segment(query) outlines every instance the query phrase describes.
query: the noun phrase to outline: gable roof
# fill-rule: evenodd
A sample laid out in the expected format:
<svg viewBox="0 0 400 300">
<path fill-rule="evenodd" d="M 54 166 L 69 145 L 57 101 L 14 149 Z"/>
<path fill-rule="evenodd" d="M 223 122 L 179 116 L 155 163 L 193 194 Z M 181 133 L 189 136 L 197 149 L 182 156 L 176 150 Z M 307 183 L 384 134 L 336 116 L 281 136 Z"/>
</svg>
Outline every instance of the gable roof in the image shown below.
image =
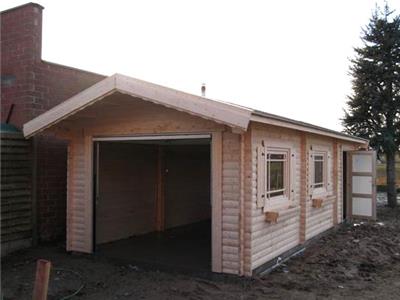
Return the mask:
<svg viewBox="0 0 400 300">
<path fill-rule="evenodd" d="M 119 92 L 171 108 L 204 118 L 236 128 L 246 130 L 251 116 L 252 110 L 250 109 L 217 101 L 194 95 L 133 78 L 119 74 L 115 74 L 103 80 L 74 96 L 28 122 L 23 126 L 23 130 L 25 137 L 29 137 L 53 125 L 115 92 Z"/>
<path fill-rule="evenodd" d="M 210 120 L 238 129 L 246 131 L 250 121 L 258 122 L 283 127 L 309 132 L 365 144 L 367 140 L 345 134 L 318 126 L 270 114 L 230 103 L 213 100 L 158 85 L 119 74 L 115 74 L 99 82 L 56 106 L 28 122 L 23 125 L 23 132 L 26 138 L 28 138 L 44 130 L 112 94 L 118 92 L 181 111 Z"/>
</svg>

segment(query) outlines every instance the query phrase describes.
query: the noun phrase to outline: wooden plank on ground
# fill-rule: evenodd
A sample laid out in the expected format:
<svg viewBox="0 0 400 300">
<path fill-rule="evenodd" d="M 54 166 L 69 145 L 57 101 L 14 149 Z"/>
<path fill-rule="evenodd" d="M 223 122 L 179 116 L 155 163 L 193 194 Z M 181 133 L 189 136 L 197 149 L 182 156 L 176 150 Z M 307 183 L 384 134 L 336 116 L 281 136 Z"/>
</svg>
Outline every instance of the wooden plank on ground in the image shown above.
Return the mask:
<svg viewBox="0 0 400 300">
<path fill-rule="evenodd" d="M 41 259 L 37 261 L 36 275 L 33 293 L 33 300 L 46 300 L 47 298 L 48 288 L 49 278 L 50 274 L 51 262 L 46 260 Z"/>
</svg>

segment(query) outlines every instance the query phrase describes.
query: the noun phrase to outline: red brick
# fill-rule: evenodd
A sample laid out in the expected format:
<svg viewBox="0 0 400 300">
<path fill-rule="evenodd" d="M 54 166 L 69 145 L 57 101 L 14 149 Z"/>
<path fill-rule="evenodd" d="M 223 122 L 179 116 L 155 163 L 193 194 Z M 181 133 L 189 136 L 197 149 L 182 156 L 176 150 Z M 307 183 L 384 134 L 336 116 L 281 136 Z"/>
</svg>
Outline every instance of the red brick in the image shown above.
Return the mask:
<svg viewBox="0 0 400 300">
<path fill-rule="evenodd" d="M 11 104 L 16 104 L 10 122 L 20 128 L 26 122 L 97 82 L 102 80 L 104 76 L 55 64 L 49 63 L 41 60 L 42 20 L 42 8 L 35 4 L 29 4 L 10 10 L 1 13 L 1 76 L 14 76 L 15 80 L 12 85 L 1 85 L 1 122 L 4 122 Z M 40 240 L 51 240 L 63 238 L 65 234 L 66 204 L 66 142 L 42 133 L 38 138 L 37 167 L 37 174 L 38 228 Z"/>
</svg>

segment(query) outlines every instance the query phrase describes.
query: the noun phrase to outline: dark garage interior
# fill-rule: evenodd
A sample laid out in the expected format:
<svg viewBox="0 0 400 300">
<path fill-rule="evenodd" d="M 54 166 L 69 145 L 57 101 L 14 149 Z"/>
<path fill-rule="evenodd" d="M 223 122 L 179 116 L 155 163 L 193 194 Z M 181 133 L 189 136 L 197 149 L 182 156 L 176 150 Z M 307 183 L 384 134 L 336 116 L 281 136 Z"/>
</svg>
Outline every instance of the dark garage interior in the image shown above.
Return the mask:
<svg viewBox="0 0 400 300">
<path fill-rule="evenodd" d="M 169 139 L 165 140 L 101 141 L 94 144 L 94 152 L 95 212 L 94 217 L 96 254 L 126 263 L 153 268 L 186 271 L 211 271 L 211 216 L 210 193 L 210 139 Z"/>
</svg>

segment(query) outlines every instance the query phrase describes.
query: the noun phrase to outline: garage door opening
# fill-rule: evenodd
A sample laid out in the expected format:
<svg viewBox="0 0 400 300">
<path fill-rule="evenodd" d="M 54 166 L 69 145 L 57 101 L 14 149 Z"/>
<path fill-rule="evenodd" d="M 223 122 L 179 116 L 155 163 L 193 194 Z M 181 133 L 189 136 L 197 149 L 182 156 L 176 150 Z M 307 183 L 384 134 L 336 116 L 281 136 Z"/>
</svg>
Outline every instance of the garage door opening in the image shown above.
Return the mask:
<svg viewBox="0 0 400 300">
<path fill-rule="evenodd" d="M 175 139 L 115 140 L 96 141 L 94 147 L 94 219 L 94 239 L 96 247 L 96 253 L 128 263 L 152 267 L 168 269 L 211 271 L 211 207 L 210 184 L 211 178 L 210 137 Z"/>
</svg>

